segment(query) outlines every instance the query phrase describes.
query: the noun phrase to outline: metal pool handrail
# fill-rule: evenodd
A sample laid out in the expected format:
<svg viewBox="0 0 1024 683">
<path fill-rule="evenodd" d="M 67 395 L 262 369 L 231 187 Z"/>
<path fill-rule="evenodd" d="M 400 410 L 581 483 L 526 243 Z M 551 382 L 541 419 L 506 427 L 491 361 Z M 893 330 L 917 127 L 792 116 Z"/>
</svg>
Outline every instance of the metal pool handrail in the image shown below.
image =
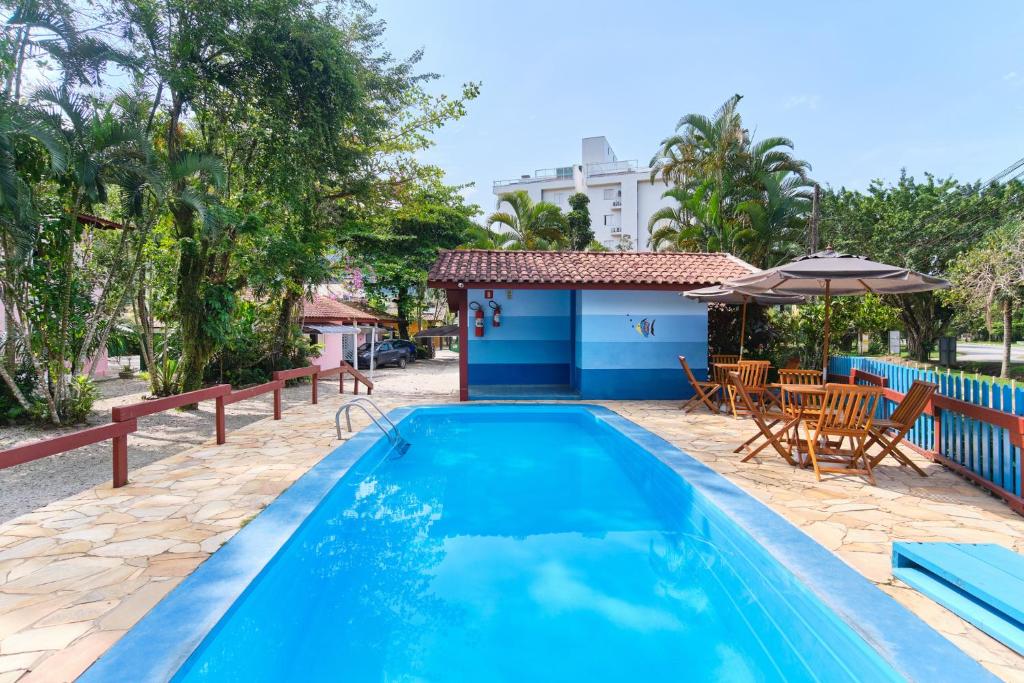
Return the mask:
<svg viewBox="0 0 1024 683">
<path fill-rule="evenodd" d="M 352 432 L 350 409 L 354 407 L 360 407 L 372 421 L 385 435 L 394 446 L 398 446 L 404 441 L 396 425 L 373 400 L 365 397 L 354 397 L 341 406 L 336 413 L 335 420 L 338 438 L 341 438 L 340 416 L 345 412 L 347 431 Z M 380 423 L 363 403 L 371 405 L 389 425 L 394 435 Z"/>
</svg>

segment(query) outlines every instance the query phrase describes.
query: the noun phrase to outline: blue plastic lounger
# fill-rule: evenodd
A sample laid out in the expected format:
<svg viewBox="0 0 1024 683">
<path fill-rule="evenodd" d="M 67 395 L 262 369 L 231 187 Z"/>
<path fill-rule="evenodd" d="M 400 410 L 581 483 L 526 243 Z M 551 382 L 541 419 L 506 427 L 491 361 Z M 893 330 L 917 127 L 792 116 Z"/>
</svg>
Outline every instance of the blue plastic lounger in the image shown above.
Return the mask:
<svg viewBox="0 0 1024 683">
<path fill-rule="evenodd" d="M 992 544 L 932 543 L 895 542 L 893 546 L 893 575 L 1019 653 L 1024 655 L 1024 557 L 1002 546 Z"/>
</svg>

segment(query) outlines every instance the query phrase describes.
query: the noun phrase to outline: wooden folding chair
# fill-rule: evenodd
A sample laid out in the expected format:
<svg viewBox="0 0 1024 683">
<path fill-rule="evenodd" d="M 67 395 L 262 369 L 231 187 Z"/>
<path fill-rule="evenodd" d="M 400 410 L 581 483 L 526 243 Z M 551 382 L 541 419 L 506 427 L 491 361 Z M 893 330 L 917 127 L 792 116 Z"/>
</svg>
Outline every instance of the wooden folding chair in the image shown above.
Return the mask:
<svg viewBox="0 0 1024 683">
<path fill-rule="evenodd" d="M 708 381 L 700 381 L 695 377 L 684 356 L 679 355 L 678 359 L 686 376 L 694 391 L 694 396 L 690 397 L 682 407 L 683 412 L 688 412 L 697 406 L 698 402 L 702 402 L 713 412 L 717 412 L 721 402 L 714 403 L 714 400 L 721 391 L 723 387 L 718 382 Z"/>
<path fill-rule="evenodd" d="M 775 403 L 775 398 L 767 388 L 767 376 L 771 365 L 769 361 L 757 360 L 750 361 L 739 361 L 737 370 L 741 381 L 750 397 L 760 403 L 764 403 L 766 399 Z M 746 412 L 744 408 L 737 409 L 735 398 L 735 391 L 733 386 L 731 382 L 727 386 L 727 390 L 731 411 L 734 417 L 738 417 L 741 411 Z"/>
<path fill-rule="evenodd" d="M 819 482 L 823 472 L 865 475 L 871 483 L 875 484 L 871 460 L 867 454 L 866 449 L 875 410 L 883 392 L 881 387 L 829 383 L 825 385 L 826 389 L 819 414 L 812 419 L 803 421 L 806 432 L 806 454 Z M 850 440 L 850 447 L 846 448 L 842 445 L 846 439 Z M 830 463 L 836 466 L 822 467 L 822 463 Z"/>
<path fill-rule="evenodd" d="M 712 354 L 709 360 L 712 365 L 727 364 L 735 364 L 740 360 L 739 356 L 734 354 Z"/>
<path fill-rule="evenodd" d="M 773 447 L 779 455 L 792 465 L 796 464 L 789 449 L 784 445 L 785 435 L 798 421 L 800 417 L 792 417 L 759 403 L 755 404 L 738 372 L 729 372 L 730 386 L 744 408 L 751 416 L 758 429 L 757 433 L 734 450 L 734 453 L 748 452 L 740 462 L 746 462 L 753 458 L 769 445 Z M 764 440 L 755 449 L 754 444 L 760 440 Z M 773 429 L 780 423 L 784 423 L 777 429 Z"/>
<path fill-rule="evenodd" d="M 780 391 L 782 411 L 795 416 L 802 412 L 805 417 L 816 415 L 820 410 L 822 396 L 807 395 L 793 396 L 784 391 Z M 824 386 L 821 370 L 797 369 L 782 368 L 778 371 L 779 383 L 785 385 L 814 386 Z"/>
<path fill-rule="evenodd" d="M 883 448 L 880 453 L 871 458 L 871 466 L 876 467 L 887 456 L 891 456 L 902 465 L 910 467 L 921 476 L 928 475 L 907 456 L 899 450 L 898 446 L 923 413 L 938 388 L 936 384 L 919 380 L 915 380 L 905 396 L 888 419 L 875 419 L 871 426 L 871 432 L 867 448 L 877 443 Z M 890 430 L 896 433 L 889 435 Z"/>
</svg>

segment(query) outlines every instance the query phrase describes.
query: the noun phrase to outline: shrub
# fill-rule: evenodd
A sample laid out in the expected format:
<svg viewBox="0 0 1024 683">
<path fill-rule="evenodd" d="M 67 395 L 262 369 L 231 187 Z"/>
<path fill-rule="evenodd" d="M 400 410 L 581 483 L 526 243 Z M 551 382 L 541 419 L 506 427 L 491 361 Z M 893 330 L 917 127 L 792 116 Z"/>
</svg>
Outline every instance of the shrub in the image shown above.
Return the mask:
<svg viewBox="0 0 1024 683">
<path fill-rule="evenodd" d="M 86 375 L 77 375 L 70 380 L 69 387 L 70 402 L 68 402 L 66 419 L 71 422 L 83 422 L 90 413 L 95 402 L 99 398 L 100 393 L 94 381 Z"/>
</svg>

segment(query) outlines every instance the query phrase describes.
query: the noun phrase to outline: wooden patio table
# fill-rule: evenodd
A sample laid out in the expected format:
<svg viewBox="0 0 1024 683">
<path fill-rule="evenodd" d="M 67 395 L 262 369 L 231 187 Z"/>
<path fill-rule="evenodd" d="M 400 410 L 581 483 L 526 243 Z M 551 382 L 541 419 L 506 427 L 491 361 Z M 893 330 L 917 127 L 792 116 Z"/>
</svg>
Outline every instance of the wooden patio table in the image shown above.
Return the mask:
<svg viewBox="0 0 1024 683">
<path fill-rule="evenodd" d="M 799 408 L 793 416 L 792 422 L 795 432 L 792 437 L 787 440 L 791 453 L 795 449 L 797 453 L 796 462 L 803 464 L 800 455 L 800 446 L 799 427 L 801 422 L 817 413 L 816 409 L 805 411 L 804 402 L 796 400 L 783 400 L 782 404 L 786 406 L 795 406 Z M 797 397 L 805 396 L 812 397 L 824 397 L 827 388 L 823 385 L 792 384 L 780 383 L 769 383 L 768 387 L 779 391 L 780 395 L 787 394 Z"/>
</svg>

